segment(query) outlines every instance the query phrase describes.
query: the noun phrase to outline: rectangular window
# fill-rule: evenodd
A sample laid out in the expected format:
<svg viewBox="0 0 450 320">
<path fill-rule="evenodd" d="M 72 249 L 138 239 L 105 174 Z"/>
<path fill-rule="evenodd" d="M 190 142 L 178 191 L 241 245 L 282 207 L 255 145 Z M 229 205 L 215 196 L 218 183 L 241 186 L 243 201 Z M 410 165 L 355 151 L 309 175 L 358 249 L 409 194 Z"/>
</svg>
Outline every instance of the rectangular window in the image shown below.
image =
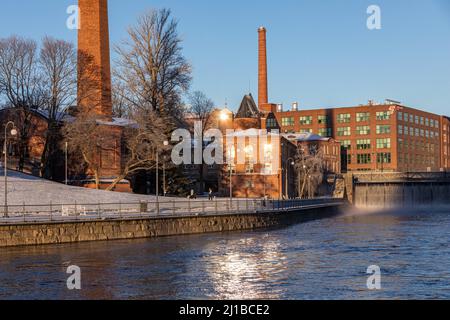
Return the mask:
<svg viewBox="0 0 450 320">
<path fill-rule="evenodd" d="M 392 159 L 391 153 L 378 153 L 377 156 L 377 163 L 383 163 L 390 164 L 391 162 L 391 157 Z"/>
<path fill-rule="evenodd" d="M 403 127 L 404 126 L 400 125 L 398 127 L 398 133 L 399 135 L 403 135 Z"/>
<path fill-rule="evenodd" d="M 358 154 L 357 157 L 357 163 L 360 164 L 370 164 L 371 162 L 371 154 Z"/>
<path fill-rule="evenodd" d="M 332 137 L 332 129 L 330 128 L 320 128 L 318 134 L 323 137 Z"/>
<path fill-rule="evenodd" d="M 407 122 L 408 122 L 409 116 L 409 114 L 408 113 L 404 113 L 404 121 Z"/>
<path fill-rule="evenodd" d="M 398 120 L 401 121 L 403 120 L 403 113 L 402 112 L 398 112 Z"/>
<path fill-rule="evenodd" d="M 370 114 L 369 112 L 365 112 L 363 113 L 357 113 L 356 116 L 356 121 L 359 122 L 366 122 L 370 120 Z"/>
<path fill-rule="evenodd" d="M 350 136 L 351 134 L 351 127 L 340 127 L 338 128 L 337 129 L 337 135 L 340 136 Z"/>
<path fill-rule="evenodd" d="M 308 128 L 303 128 L 305 129 L 300 129 L 300 133 L 313 133 L 313 130 Z"/>
<path fill-rule="evenodd" d="M 276 119 L 272 118 L 268 118 L 266 123 L 266 127 L 270 129 L 271 128 L 276 128 L 278 127 L 278 123 L 277 123 Z"/>
<path fill-rule="evenodd" d="M 367 150 L 371 149 L 371 140 L 369 139 L 363 139 L 361 140 L 357 140 L 357 150 Z"/>
<path fill-rule="evenodd" d="M 313 117 L 311 116 L 301 116 L 300 119 L 300 125 L 311 125 L 313 121 Z"/>
<path fill-rule="evenodd" d="M 409 121 L 410 123 L 414 123 L 414 115 L 410 114 L 409 117 Z"/>
<path fill-rule="evenodd" d="M 385 138 L 383 139 L 377 139 L 377 149 L 390 149 L 391 147 L 391 139 L 389 138 Z"/>
<path fill-rule="evenodd" d="M 382 112 L 377 112 L 376 114 L 376 118 L 379 122 L 380 121 L 390 120 L 390 113 L 388 111 L 384 111 Z"/>
<path fill-rule="evenodd" d="M 430 125 L 430 121 L 427 117 L 425 120 L 425 126 L 429 126 Z"/>
<path fill-rule="evenodd" d="M 351 114 L 339 114 L 337 117 L 337 122 L 340 123 L 350 123 L 351 119 Z"/>
<path fill-rule="evenodd" d="M 329 123 L 329 117 L 325 115 L 319 115 L 318 118 L 318 123 L 321 124 L 325 125 Z"/>
<path fill-rule="evenodd" d="M 345 149 L 346 150 L 351 150 L 351 140 L 343 140 L 339 143 L 341 143 L 341 148 Z"/>
<path fill-rule="evenodd" d="M 390 134 L 391 132 L 391 126 L 389 125 L 377 125 L 377 134 Z"/>
<path fill-rule="evenodd" d="M 425 123 L 424 117 L 420 117 L 420 124 L 423 126 Z"/>
<path fill-rule="evenodd" d="M 282 126 L 285 127 L 294 126 L 295 124 L 295 122 L 294 117 L 286 117 L 282 118 Z"/>
<path fill-rule="evenodd" d="M 361 135 L 370 135 L 370 126 L 357 126 L 356 130 L 356 134 Z"/>
<path fill-rule="evenodd" d="M 419 125 L 419 116 L 416 115 L 415 118 L 415 124 Z"/>
<path fill-rule="evenodd" d="M 419 128 L 415 128 L 415 136 L 418 137 L 420 136 L 420 132 Z"/>
</svg>

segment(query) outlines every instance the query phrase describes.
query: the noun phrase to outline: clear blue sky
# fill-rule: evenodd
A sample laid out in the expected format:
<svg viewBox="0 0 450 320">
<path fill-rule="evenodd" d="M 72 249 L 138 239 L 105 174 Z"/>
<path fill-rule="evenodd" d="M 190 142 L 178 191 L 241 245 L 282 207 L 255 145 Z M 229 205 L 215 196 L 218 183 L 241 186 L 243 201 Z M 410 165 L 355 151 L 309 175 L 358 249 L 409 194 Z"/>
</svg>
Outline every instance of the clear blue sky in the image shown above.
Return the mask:
<svg viewBox="0 0 450 320">
<path fill-rule="evenodd" d="M 232 0 L 223 1 L 213 0 L 109 0 L 111 43 L 117 43 L 126 36 L 126 27 L 135 23 L 136 17 L 148 8 L 171 8 L 175 17 L 179 20 L 179 31 L 184 41 L 185 54 L 194 66 L 194 78 L 193 89 L 203 91 L 213 99 L 217 105 L 223 105 L 226 99 L 233 110 L 237 107 L 243 95 L 250 90 L 256 97 L 257 93 L 257 28 L 263 24 L 268 30 L 269 78 L 269 98 L 271 102 L 288 104 L 299 100 L 301 108 L 311 108 L 356 105 L 371 99 L 382 101 L 386 98 L 400 100 L 405 104 L 438 113 L 450 115 L 450 0 L 280 0 L 276 1 Z M 66 29 L 65 22 L 67 18 L 66 9 L 69 4 L 76 4 L 76 0 L 2 0 L 0 10 L 0 38 L 15 34 L 40 40 L 45 34 L 75 42 L 76 32 Z M 382 31 L 369 31 L 366 27 L 367 7 L 372 4 L 380 5 L 382 12 Z"/>
</svg>

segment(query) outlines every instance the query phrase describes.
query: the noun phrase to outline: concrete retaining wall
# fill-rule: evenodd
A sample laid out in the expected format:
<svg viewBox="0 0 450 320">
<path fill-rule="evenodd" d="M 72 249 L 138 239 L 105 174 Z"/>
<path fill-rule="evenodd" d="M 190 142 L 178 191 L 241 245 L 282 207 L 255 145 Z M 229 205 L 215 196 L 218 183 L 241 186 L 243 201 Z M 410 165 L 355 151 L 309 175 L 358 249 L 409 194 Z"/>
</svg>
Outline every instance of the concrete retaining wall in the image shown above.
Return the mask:
<svg viewBox="0 0 450 320">
<path fill-rule="evenodd" d="M 323 217 L 340 213 L 341 206 L 333 206 L 279 213 L 263 213 L 211 216 L 182 217 L 178 218 L 162 218 L 119 220 L 112 220 L 104 221 L 100 220 L 79 222 L 27 224 L 0 225 L 0 247 L 33 245 L 57 244 L 79 242 L 145 238 L 178 235 L 245 230 L 276 227 Z"/>
<path fill-rule="evenodd" d="M 440 204 L 450 204 L 450 183 L 444 182 L 428 182 L 422 183 L 418 182 L 400 183 L 391 183 L 387 182 L 386 184 L 379 183 L 355 184 L 354 205 L 361 208 L 381 208 L 404 207 L 409 207 L 421 205 Z"/>
</svg>

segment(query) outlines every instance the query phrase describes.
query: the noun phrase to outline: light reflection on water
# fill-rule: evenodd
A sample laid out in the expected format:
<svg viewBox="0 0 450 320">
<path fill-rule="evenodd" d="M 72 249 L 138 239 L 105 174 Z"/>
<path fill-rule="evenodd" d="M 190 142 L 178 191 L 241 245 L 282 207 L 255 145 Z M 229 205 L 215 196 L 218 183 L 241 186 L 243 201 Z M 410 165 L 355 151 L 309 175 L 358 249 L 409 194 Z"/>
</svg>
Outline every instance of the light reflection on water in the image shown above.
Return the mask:
<svg viewBox="0 0 450 320">
<path fill-rule="evenodd" d="M 7 299 L 363 299 L 450 298 L 450 209 L 437 210 L 393 212 L 365 215 L 358 213 L 306 223 L 282 229 L 163 238 L 146 240 L 105 242 L 50 246 L 2 249 L 0 264 L 0 299 Z M 70 265 L 79 265 L 82 270 L 82 291 L 72 292 L 66 289 L 66 268 Z M 367 291 L 367 267 L 374 264 L 380 266 L 383 274 L 382 281 L 383 290 L 378 292 Z"/>
</svg>

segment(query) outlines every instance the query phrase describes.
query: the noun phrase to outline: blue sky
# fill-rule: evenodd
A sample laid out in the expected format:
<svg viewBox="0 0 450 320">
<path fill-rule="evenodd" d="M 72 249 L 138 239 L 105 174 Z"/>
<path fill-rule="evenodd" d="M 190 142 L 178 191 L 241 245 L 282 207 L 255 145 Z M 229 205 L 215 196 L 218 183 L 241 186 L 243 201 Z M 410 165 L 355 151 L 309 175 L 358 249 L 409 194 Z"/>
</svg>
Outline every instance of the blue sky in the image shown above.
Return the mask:
<svg viewBox="0 0 450 320">
<path fill-rule="evenodd" d="M 276 1 L 232 0 L 223 1 L 211 0 L 109 0 L 111 43 L 117 43 L 126 36 L 127 27 L 135 23 L 136 17 L 148 8 L 171 8 L 175 17 L 179 20 L 179 31 L 184 41 L 184 51 L 194 68 L 194 78 L 193 89 L 203 91 L 214 100 L 217 105 L 223 105 L 226 100 L 233 110 L 237 107 L 243 95 L 250 90 L 256 97 L 257 93 L 257 28 L 263 24 L 268 30 L 269 80 L 269 98 L 271 102 L 289 104 L 298 100 L 302 109 L 356 105 L 371 99 L 382 101 L 387 98 L 401 101 L 405 104 L 438 113 L 450 115 L 450 0 L 280 0 Z M 70 4 L 76 4 L 76 0 L 2 0 L 0 15 L 0 38 L 14 34 L 37 39 L 49 35 L 75 42 L 77 32 L 66 29 L 65 22 L 67 18 L 66 9 Z M 382 30 L 370 31 L 366 28 L 367 7 L 373 4 L 380 6 L 382 15 Z"/>
</svg>

